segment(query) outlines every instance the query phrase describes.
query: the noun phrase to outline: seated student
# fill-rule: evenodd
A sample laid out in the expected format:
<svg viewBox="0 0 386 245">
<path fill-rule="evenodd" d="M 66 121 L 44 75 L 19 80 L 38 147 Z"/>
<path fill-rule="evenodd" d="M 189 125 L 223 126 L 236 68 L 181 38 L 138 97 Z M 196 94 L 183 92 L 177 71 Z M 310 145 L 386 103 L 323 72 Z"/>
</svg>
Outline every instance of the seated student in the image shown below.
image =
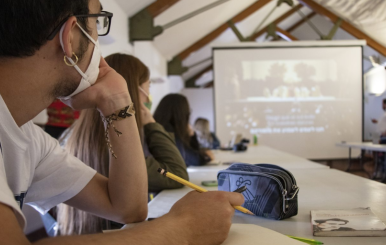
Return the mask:
<svg viewBox="0 0 386 245">
<path fill-rule="evenodd" d="M 25 221 L 21 208 L 25 204 L 31 205 L 39 211 L 44 212 L 63 202 L 71 206 L 113 221 L 124 223 L 138 222 L 144 220 L 147 215 L 147 178 L 146 167 L 136 121 L 131 108 L 132 102 L 125 79 L 108 66 L 99 53 L 98 35 L 105 35 L 109 32 L 111 13 L 101 11 L 100 1 L 95 0 L 5 0 L 1 2 L 0 15 L 2 19 L 0 27 L 0 203 L 0 244 L 24 245 L 29 243 L 23 232 Z M 232 205 L 241 205 L 243 201 L 242 195 L 237 193 L 215 192 L 201 193 L 191 192 L 176 203 L 169 213 L 160 218 L 131 229 L 108 234 L 103 234 L 49 238 L 35 244 L 68 244 L 139 244 L 219 244 L 226 239 L 234 212 Z M 116 119 L 116 111 L 123 111 L 118 117 L 123 120 L 108 120 L 106 127 L 108 139 L 114 152 L 114 156 L 110 155 L 109 178 L 102 176 L 73 156 L 61 149 L 57 141 L 31 122 L 34 117 L 50 105 L 56 98 L 62 98 L 74 109 L 96 108 L 103 118 Z M 119 130 L 120 138 L 114 129 Z"/>
<path fill-rule="evenodd" d="M 220 147 L 220 143 L 218 139 L 214 133 L 210 132 L 209 122 L 207 119 L 203 118 L 197 118 L 194 125 L 194 129 L 196 133 L 198 142 L 199 142 L 201 148 L 208 149 L 217 149 Z"/>
<path fill-rule="evenodd" d="M 161 125 L 155 122 L 148 108 L 144 104 L 150 107 L 149 98 L 150 74 L 148 68 L 138 59 L 130 55 L 122 54 L 114 54 L 106 57 L 106 62 L 121 75 L 126 79 L 130 95 L 134 103 L 137 125 L 145 152 L 148 180 L 148 185 L 149 191 L 158 192 L 164 189 L 170 189 L 179 188 L 184 186 L 170 178 L 166 178 L 158 173 L 158 168 L 163 168 L 185 179 L 188 179 L 185 163 L 179 151 L 169 133 L 167 133 Z M 90 109 L 82 112 L 80 117 L 65 134 L 65 148 L 70 152 L 75 154 L 75 156 L 104 176 L 108 177 L 109 169 L 108 148 L 105 142 L 105 133 L 102 121 L 98 111 Z M 62 204 L 58 206 L 58 220 L 60 235 L 88 234 L 100 232 L 111 227 L 109 222 L 103 219 L 66 205 Z"/>
<path fill-rule="evenodd" d="M 178 94 L 168 94 L 160 102 L 154 114 L 154 119 L 163 126 L 168 131 L 174 133 L 176 139 L 176 143 L 179 150 L 184 159 L 187 166 L 199 166 L 204 165 L 214 158 L 210 150 L 200 150 L 199 142 L 197 140 L 196 134 L 189 124 L 190 108 L 187 100 L 185 96 Z"/>
</svg>

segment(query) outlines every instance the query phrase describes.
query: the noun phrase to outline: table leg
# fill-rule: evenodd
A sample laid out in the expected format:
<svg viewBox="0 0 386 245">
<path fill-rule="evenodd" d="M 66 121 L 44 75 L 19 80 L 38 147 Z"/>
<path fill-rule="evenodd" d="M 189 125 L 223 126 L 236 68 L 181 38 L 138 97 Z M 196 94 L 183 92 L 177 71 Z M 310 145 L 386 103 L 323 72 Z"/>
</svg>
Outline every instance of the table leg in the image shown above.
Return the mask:
<svg viewBox="0 0 386 245">
<path fill-rule="evenodd" d="M 346 172 L 349 172 L 351 167 L 351 147 L 349 147 L 349 159 L 348 166 L 346 170 Z"/>
<path fill-rule="evenodd" d="M 374 180 L 374 178 L 375 180 L 378 172 L 378 159 L 379 155 L 378 157 L 378 152 L 375 152 L 374 155 L 374 167 L 373 176 L 370 178 Z"/>
<path fill-rule="evenodd" d="M 365 155 L 365 151 L 363 150 L 361 150 L 361 155 L 360 164 L 363 171 L 364 172 L 368 175 L 369 178 L 371 178 L 371 174 L 366 171 L 364 167 L 364 161 L 363 159 Z"/>
</svg>

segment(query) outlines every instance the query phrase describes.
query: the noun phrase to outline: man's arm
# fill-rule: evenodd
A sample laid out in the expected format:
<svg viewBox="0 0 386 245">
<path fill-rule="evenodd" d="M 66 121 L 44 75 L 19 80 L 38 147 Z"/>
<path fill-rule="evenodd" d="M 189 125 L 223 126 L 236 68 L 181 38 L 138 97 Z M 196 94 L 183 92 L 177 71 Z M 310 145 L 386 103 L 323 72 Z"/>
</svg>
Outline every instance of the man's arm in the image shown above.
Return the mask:
<svg viewBox="0 0 386 245">
<path fill-rule="evenodd" d="M 110 157 L 110 163 L 109 178 L 107 179 L 97 174 L 84 189 L 74 197 L 66 202 L 66 204 L 121 223 L 127 223 L 143 221 L 147 215 L 147 198 L 148 186 L 146 166 L 143 152 L 135 117 L 132 116 L 123 120 L 113 122 L 115 126 L 122 134 L 118 137 L 111 125 L 108 132 L 112 148 L 117 156 L 117 159 Z M 96 107 L 103 116 L 108 116 L 115 112 L 129 105 L 131 100 L 125 79 L 107 65 L 102 57 L 101 61 L 99 77 L 95 85 L 91 87 L 74 97 L 70 101 L 66 103 L 77 109 L 89 108 Z"/>
<path fill-rule="evenodd" d="M 198 193 L 194 191 L 189 193 L 175 204 L 167 215 L 153 221 L 147 222 L 130 229 L 104 234 L 73 236 L 51 238 L 40 241 L 35 244 L 40 245 L 86 245 L 90 244 L 97 245 L 128 245 L 132 244 L 139 245 L 210 245 L 221 244 L 227 237 L 231 224 L 231 220 L 234 212 L 232 205 L 241 205 L 244 200 L 243 196 L 239 193 L 217 192 Z M 30 244 L 25 237 L 17 221 L 12 209 L 7 206 L 0 204 L 0 240 L 2 245 L 26 245 Z"/>
</svg>

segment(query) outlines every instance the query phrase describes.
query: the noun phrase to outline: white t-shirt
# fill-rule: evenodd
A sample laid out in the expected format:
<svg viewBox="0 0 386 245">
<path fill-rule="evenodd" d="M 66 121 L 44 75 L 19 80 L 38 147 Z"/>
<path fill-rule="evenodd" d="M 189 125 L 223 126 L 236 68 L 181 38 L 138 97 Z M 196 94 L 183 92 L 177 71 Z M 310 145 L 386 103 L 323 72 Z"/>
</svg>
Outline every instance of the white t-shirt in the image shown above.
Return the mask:
<svg viewBox="0 0 386 245">
<path fill-rule="evenodd" d="M 0 94 L 0 153 L 0 195 L 0 202 L 9 206 L 13 209 L 21 227 L 25 227 L 25 219 L 21 211 L 22 204 L 27 204 L 33 207 L 39 212 L 44 213 L 53 207 L 73 197 L 81 191 L 95 175 L 96 171 L 87 166 L 75 157 L 69 154 L 59 146 L 59 142 L 47 134 L 39 127 L 29 122 L 19 128 L 16 124 Z"/>
</svg>

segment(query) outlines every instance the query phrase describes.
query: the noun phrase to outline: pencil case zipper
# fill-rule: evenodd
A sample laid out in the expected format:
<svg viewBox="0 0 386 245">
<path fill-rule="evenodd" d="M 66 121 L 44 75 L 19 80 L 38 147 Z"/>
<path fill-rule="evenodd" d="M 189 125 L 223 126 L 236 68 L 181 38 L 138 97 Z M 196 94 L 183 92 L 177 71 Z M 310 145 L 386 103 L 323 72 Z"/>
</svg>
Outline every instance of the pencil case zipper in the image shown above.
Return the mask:
<svg viewBox="0 0 386 245">
<path fill-rule="evenodd" d="M 265 163 L 263 164 L 256 164 L 254 165 L 261 166 L 268 166 L 270 168 L 285 172 L 286 173 L 289 175 L 292 180 L 292 181 L 294 184 L 293 189 L 297 189 L 298 188 L 296 180 L 292 173 L 289 171 L 276 165 L 269 164 L 265 164 Z"/>
<path fill-rule="evenodd" d="M 288 193 L 292 193 L 292 191 L 296 191 L 297 187 L 298 189 L 296 181 L 294 177 L 290 172 L 283 169 L 274 168 L 269 165 L 271 164 L 255 164 L 254 166 L 261 168 L 272 170 L 279 172 L 282 177 L 283 175 L 283 178 L 287 179 L 290 184 L 291 189 L 287 189 Z M 268 166 L 270 167 L 265 167 Z"/>
</svg>

